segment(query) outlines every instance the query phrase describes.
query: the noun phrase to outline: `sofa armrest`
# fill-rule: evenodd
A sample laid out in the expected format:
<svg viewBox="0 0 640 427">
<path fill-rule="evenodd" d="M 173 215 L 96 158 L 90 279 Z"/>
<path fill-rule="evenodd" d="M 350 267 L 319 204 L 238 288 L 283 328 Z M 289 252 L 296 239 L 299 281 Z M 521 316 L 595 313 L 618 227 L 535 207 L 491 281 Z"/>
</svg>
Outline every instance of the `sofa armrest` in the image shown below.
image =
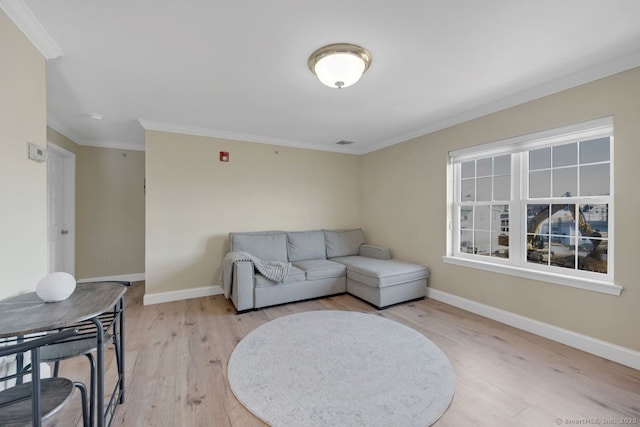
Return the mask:
<svg viewBox="0 0 640 427">
<path fill-rule="evenodd" d="M 359 255 L 361 256 L 379 259 L 391 259 L 391 252 L 389 248 L 385 248 L 372 245 L 362 244 L 359 248 Z"/>
<path fill-rule="evenodd" d="M 231 293 L 231 299 L 235 306 L 237 311 L 250 310 L 254 308 L 254 268 L 252 262 L 248 261 L 239 261 L 234 263 L 233 272 L 233 279 Z"/>
</svg>

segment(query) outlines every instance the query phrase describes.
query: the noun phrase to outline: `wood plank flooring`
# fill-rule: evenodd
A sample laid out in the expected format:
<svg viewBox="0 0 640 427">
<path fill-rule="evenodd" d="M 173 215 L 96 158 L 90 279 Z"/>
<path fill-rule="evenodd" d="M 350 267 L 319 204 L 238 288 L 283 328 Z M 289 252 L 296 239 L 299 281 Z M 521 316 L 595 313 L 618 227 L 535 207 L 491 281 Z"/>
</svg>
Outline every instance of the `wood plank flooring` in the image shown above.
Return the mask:
<svg viewBox="0 0 640 427">
<path fill-rule="evenodd" d="M 250 331 L 270 320 L 289 314 L 313 310 L 348 310 L 376 314 L 414 328 L 434 342 L 449 358 L 456 374 L 456 391 L 450 408 L 435 425 L 439 427 L 482 426 L 492 427 L 621 424 L 640 425 L 640 371 L 632 369 L 433 300 L 426 300 L 395 306 L 381 312 L 353 297 L 346 295 L 285 305 L 237 315 L 230 301 L 218 296 L 147 306 L 143 306 L 144 282 L 136 282 L 127 291 L 126 358 L 126 402 L 118 408 L 113 426 L 221 426 L 248 427 L 265 425 L 237 401 L 226 383 L 226 366 L 233 348 Z M 80 426 L 80 411 L 76 399 L 46 425 L 63 426 Z M 61 363 L 61 375 L 88 382 L 86 358 L 79 358 Z M 105 365 L 111 378 L 116 368 L 111 348 Z"/>
</svg>

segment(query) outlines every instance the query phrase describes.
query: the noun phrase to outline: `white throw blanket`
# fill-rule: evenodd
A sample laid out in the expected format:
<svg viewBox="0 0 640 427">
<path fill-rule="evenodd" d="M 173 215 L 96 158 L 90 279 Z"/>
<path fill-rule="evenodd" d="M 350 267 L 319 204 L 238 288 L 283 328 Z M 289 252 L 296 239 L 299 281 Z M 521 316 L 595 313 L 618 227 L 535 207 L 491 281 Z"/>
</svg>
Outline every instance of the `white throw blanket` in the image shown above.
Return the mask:
<svg viewBox="0 0 640 427">
<path fill-rule="evenodd" d="M 242 261 L 251 261 L 256 269 L 266 278 L 278 283 L 284 282 L 288 275 L 292 263 L 273 261 L 266 261 L 256 257 L 246 252 L 236 251 L 227 253 L 223 261 L 221 282 L 222 281 L 225 297 L 229 299 L 231 289 L 233 266 L 235 262 Z"/>
</svg>

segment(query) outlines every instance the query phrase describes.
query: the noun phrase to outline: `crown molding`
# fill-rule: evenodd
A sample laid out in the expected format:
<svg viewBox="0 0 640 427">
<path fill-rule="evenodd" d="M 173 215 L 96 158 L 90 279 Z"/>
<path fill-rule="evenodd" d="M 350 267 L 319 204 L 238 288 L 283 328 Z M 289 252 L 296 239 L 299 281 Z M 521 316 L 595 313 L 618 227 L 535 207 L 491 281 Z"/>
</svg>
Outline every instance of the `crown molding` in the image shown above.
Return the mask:
<svg viewBox="0 0 640 427">
<path fill-rule="evenodd" d="M 53 129 L 73 142 L 81 146 L 87 146 L 103 148 L 122 149 L 136 151 L 145 151 L 144 142 L 140 143 L 136 143 L 117 141 L 104 141 L 94 140 L 84 141 L 63 125 L 56 119 L 51 114 L 47 114 L 47 126 Z"/>
<path fill-rule="evenodd" d="M 145 147 L 144 142 L 140 144 L 140 143 L 127 142 L 102 140 L 93 140 L 79 145 L 85 146 L 101 148 L 117 149 L 121 150 L 140 151 L 145 151 Z"/>
<path fill-rule="evenodd" d="M 49 113 L 47 113 L 47 126 L 53 129 L 78 145 L 83 145 L 78 141 L 82 140 L 70 130 L 66 127 L 58 120 Z"/>
<path fill-rule="evenodd" d="M 148 130 L 199 136 L 239 141 L 281 146 L 322 151 L 336 152 L 346 154 L 361 154 L 356 151 L 347 148 L 339 147 L 329 147 L 317 144 L 302 143 L 297 141 L 279 138 L 232 132 L 228 131 L 189 126 L 145 119 L 137 119 L 144 129 Z"/>
<path fill-rule="evenodd" d="M 28 7 L 23 0 L 0 0 L 0 7 L 22 32 L 40 52 L 46 60 L 58 58 L 63 55 L 62 50 L 46 30 Z"/>
<path fill-rule="evenodd" d="M 519 105 L 566 90 L 640 66 L 640 50 L 604 63 L 582 70 L 517 93 L 509 95 L 467 110 L 459 114 L 434 120 L 429 125 L 414 131 L 400 135 L 396 137 L 370 147 L 348 146 L 326 146 L 319 144 L 303 143 L 299 141 L 192 126 L 138 118 L 138 122 L 146 130 L 157 131 L 273 145 L 357 155 L 362 155 L 382 149 L 450 127 Z M 144 144 L 118 142 L 112 141 L 82 141 L 53 118 L 48 115 L 48 124 L 54 129 L 80 145 L 145 151 Z M 1 4 L 11 0 L 0 0 Z"/>
<path fill-rule="evenodd" d="M 375 151 L 447 128 L 519 105 L 566 90 L 640 66 L 640 50 L 604 63 L 565 76 L 517 93 L 492 101 L 458 114 L 435 121 L 423 128 L 397 137 L 368 148 L 357 154 L 364 154 Z"/>
</svg>

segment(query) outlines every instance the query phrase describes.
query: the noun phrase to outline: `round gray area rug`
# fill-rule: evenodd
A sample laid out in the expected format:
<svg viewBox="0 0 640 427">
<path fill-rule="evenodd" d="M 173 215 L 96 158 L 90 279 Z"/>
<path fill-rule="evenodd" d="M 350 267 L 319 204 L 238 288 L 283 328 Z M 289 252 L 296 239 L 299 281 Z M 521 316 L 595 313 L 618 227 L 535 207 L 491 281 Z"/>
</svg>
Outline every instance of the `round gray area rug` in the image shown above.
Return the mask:
<svg viewBox="0 0 640 427">
<path fill-rule="evenodd" d="M 376 315 L 343 311 L 313 311 L 290 315 L 270 321 L 248 334 L 234 349 L 228 364 L 228 378 L 231 389 L 240 402 L 255 415 L 270 425 L 277 427 L 286 426 L 304 427 L 311 426 L 422 426 L 430 426 L 447 410 L 454 394 L 455 378 L 451 364 L 439 348 L 420 333 L 408 327 Z"/>
</svg>

